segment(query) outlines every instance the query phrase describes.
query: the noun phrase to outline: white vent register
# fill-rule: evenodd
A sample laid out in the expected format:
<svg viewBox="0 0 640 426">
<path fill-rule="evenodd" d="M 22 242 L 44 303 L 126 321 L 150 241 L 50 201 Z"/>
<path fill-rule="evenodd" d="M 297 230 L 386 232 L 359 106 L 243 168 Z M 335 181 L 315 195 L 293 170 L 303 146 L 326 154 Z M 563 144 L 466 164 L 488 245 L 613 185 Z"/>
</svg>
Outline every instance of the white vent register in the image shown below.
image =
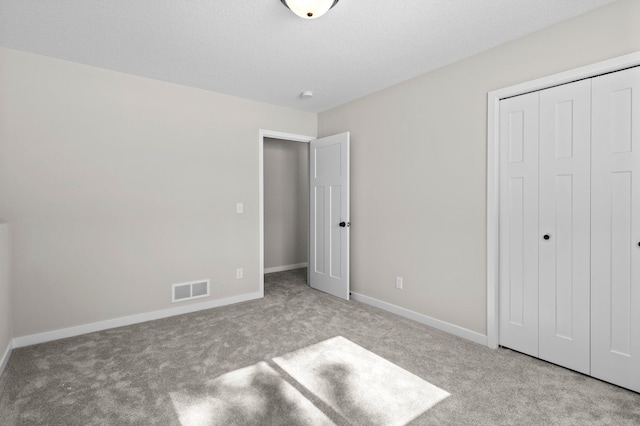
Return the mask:
<svg viewBox="0 0 640 426">
<path fill-rule="evenodd" d="M 172 286 L 172 303 L 185 301 L 210 296 L 210 280 L 199 280 L 190 282 L 174 284 Z"/>
</svg>

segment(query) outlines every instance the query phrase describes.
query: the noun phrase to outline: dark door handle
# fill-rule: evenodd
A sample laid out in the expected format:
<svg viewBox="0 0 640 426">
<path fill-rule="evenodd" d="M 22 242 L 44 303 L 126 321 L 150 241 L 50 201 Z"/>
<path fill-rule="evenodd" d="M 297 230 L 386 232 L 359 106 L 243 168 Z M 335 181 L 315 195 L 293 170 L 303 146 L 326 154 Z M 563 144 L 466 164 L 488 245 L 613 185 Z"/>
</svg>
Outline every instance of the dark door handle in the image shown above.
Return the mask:
<svg viewBox="0 0 640 426">
<path fill-rule="evenodd" d="M 550 239 L 550 235 L 547 234 L 542 237 L 546 240 L 549 240 Z"/>
<path fill-rule="evenodd" d="M 350 222 L 343 222 L 345 221 L 339 223 L 340 228 L 341 227 L 346 227 L 350 226 Z"/>
</svg>

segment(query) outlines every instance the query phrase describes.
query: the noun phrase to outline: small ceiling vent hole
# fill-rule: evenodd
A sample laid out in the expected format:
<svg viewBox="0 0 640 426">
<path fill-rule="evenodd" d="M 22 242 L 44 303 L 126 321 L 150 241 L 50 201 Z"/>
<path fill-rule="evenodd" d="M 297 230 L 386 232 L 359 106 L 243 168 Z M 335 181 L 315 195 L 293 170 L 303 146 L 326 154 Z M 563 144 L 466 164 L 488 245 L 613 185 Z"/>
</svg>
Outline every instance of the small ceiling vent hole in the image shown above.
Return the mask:
<svg viewBox="0 0 640 426">
<path fill-rule="evenodd" d="M 185 301 L 210 296 L 210 280 L 199 280 L 190 282 L 174 284 L 172 286 L 172 303 Z"/>
</svg>

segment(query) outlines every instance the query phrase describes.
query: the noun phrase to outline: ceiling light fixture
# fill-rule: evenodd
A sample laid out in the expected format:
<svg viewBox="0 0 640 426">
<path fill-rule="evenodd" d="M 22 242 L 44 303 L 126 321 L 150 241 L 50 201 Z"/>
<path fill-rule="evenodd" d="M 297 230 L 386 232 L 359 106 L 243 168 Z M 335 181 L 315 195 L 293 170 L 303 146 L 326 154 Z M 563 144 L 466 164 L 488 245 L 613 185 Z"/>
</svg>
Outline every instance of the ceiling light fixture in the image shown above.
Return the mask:
<svg viewBox="0 0 640 426">
<path fill-rule="evenodd" d="M 300 17 L 306 19 L 315 19 L 325 14 L 326 12 L 337 4 L 339 0 L 281 0 L 282 3 L 294 13 Z"/>
</svg>

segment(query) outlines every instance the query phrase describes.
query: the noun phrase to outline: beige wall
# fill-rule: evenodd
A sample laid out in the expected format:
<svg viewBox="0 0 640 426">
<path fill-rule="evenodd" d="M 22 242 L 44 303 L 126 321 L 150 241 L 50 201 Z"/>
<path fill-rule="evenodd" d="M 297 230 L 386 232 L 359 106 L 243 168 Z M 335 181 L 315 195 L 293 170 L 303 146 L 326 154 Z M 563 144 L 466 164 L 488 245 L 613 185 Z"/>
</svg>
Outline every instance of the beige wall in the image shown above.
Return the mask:
<svg viewBox="0 0 640 426">
<path fill-rule="evenodd" d="M 9 224 L 0 221 L 0 364 L 2 363 L 2 359 L 12 339 L 12 304 L 10 264 L 10 243 Z"/>
<path fill-rule="evenodd" d="M 303 143 L 266 138 L 264 146 L 264 176 L 265 268 L 279 267 L 298 264 L 307 262 L 308 220 L 308 184 L 308 143 Z"/>
<path fill-rule="evenodd" d="M 211 278 L 211 300 L 259 291 L 258 260 L 258 137 L 260 128 L 299 134 L 316 135 L 317 115 L 7 49 L 0 50 L 0 216 L 12 224 L 13 244 L 14 337 L 22 336 L 171 307 L 170 284 Z M 236 202 L 244 202 L 245 214 L 235 214 Z M 235 280 L 235 270 L 243 266 L 245 279 Z"/>
<path fill-rule="evenodd" d="M 606 7 L 316 116 L 229 96 L 0 48 L 0 216 L 13 224 L 13 333 L 16 337 L 170 307 L 170 283 L 211 278 L 213 299 L 258 292 L 258 128 L 314 136 L 318 125 L 322 136 L 350 130 L 352 146 L 352 290 L 484 334 L 486 327 L 485 237 L 486 183 L 486 92 L 640 49 L 640 1 L 621 0 Z M 404 290 L 395 290 L 394 276 L 404 276 Z M 235 202 L 245 202 L 245 214 L 235 214 Z M 234 279 L 237 266 L 246 269 L 243 281 Z"/>
<path fill-rule="evenodd" d="M 319 115 L 319 136 L 325 136 L 345 131 L 351 131 L 352 210 L 351 281 L 353 291 L 484 334 L 486 329 L 486 148 L 487 92 L 529 80 L 640 50 L 640 0 L 621 0 L 608 6 L 457 63 L 432 72 Z M 396 275 L 404 276 L 404 290 L 397 290 L 393 282 Z"/>
</svg>

